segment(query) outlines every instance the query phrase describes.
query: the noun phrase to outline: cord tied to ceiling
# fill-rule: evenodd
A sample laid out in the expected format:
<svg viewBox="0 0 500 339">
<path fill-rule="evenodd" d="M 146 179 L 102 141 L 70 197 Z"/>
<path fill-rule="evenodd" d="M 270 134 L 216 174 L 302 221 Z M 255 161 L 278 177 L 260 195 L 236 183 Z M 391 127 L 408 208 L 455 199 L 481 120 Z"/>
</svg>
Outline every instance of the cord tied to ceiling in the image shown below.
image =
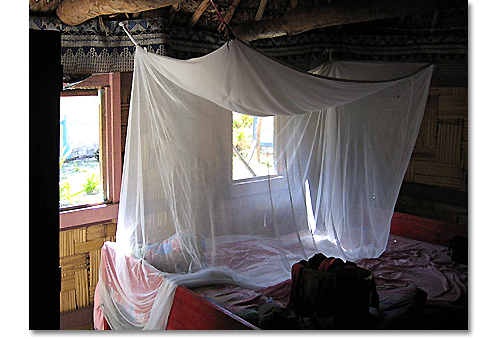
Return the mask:
<svg viewBox="0 0 500 339">
<path fill-rule="evenodd" d="M 226 29 L 226 38 L 229 42 L 229 40 L 233 40 L 235 37 L 232 31 L 229 26 L 225 21 L 217 6 L 214 2 L 213 0 L 210 0 L 211 3 L 215 10 L 216 10 L 218 18 L 225 27 Z"/>
</svg>

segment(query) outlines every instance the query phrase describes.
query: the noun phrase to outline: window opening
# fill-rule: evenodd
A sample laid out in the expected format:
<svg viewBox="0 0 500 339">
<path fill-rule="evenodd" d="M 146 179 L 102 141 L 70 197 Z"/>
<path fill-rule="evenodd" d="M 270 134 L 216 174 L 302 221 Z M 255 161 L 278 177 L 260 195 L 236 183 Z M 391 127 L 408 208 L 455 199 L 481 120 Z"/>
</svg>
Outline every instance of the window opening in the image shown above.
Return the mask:
<svg viewBox="0 0 500 339">
<path fill-rule="evenodd" d="M 59 209 L 66 209 L 104 203 L 106 201 L 105 182 L 101 152 L 103 141 L 103 99 L 102 90 L 71 90 L 65 91 L 61 94 L 60 103 L 60 147 L 59 166 L 60 170 L 59 177 Z"/>
<path fill-rule="evenodd" d="M 245 180 L 270 175 L 277 175 L 274 156 L 274 117 L 260 117 L 247 115 L 233 112 L 233 127 L 232 131 L 233 139 L 233 147 L 232 176 L 233 180 Z"/>
</svg>

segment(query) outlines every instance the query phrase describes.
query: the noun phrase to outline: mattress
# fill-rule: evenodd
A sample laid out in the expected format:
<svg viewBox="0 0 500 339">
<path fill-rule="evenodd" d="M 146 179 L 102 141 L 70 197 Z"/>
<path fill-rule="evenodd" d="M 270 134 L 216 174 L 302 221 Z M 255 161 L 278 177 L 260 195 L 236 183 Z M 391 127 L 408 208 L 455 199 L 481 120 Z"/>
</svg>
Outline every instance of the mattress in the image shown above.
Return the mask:
<svg viewBox="0 0 500 339">
<path fill-rule="evenodd" d="M 378 258 L 364 259 L 356 263 L 360 266 L 373 272 L 380 300 L 379 308 L 371 311 L 376 320 L 372 328 L 381 329 L 402 328 L 410 326 L 414 329 L 425 327 L 431 329 L 439 329 L 444 326 L 461 327 L 467 326 L 468 285 L 468 266 L 451 261 L 447 247 L 406 238 L 390 234 L 387 250 Z M 288 279 L 278 284 L 262 289 L 248 289 L 233 285 L 212 285 L 195 287 L 191 289 L 216 304 L 235 314 L 254 325 L 259 327 L 259 308 L 266 304 L 274 303 L 286 308 L 291 288 L 291 280 Z M 442 322 L 447 320 L 448 324 Z"/>
<path fill-rule="evenodd" d="M 426 309 L 430 305 L 434 308 L 427 318 L 432 318 L 436 315 L 459 313 L 461 318 L 467 320 L 468 278 L 468 266 L 451 261 L 446 247 L 401 237 L 396 235 L 390 235 L 386 251 L 378 258 L 363 259 L 356 264 L 373 272 L 381 303 L 379 310 L 374 310 L 380 328 L 389 328 L 395 323 L 393 319 L 400 319 L 412 315 L 416 306 L 426 304 Z M 290 273 L 281 265 L 279 247 L 250 237 L 243 239 L 236 243 L 227 242 L 226 246 L 218 246 L 221 251 L 217 260 L 236 271 L 244 267 L 243 273 L 249 275 L 253 273 L 264 274 L 261 282 L 272 281 L 272 284 L 263 285 L 246 283 L 244 278 L 236 280 L 228 275 L 220 275 L 219 271 L 210 271 L 203 275 L 193 274 L 193 280 L 186 280 L 181 284 L 254 325 L 258 325 L 258 310 L 262 305 L 273 303 L 283 306 L 287 304 L 291 287 Z M 142 323 L 146 323 L 149 313 L 143 310 L 139 310 L 115 295 L 114 300 L 118 305 L 120 311 L 133 317 Z M 159 275 L 155 267 L 149 266 L 145 272 L 156 279 L 154 282 L 157 286 L 167 276 Z M 255 256 L 249 255 L 267 250 L 267 258 L 275 258 L 263 265 L 258 263 Z M 103 260 L 114 255 L 113 246 L 103 246 Z M 291 248 L 287 249 L 288 258 L 295 256 L 299 259 L 300 255 Z M 149 281 L 148 285 L 140 286 L 141 293 L 145 294 L 147 287 L 153 282 Z M 111 295 L 116 291 L 108 285 L 108 290 Z M 130 256 L 126 262 L 137 260 Z"/>
</svg>

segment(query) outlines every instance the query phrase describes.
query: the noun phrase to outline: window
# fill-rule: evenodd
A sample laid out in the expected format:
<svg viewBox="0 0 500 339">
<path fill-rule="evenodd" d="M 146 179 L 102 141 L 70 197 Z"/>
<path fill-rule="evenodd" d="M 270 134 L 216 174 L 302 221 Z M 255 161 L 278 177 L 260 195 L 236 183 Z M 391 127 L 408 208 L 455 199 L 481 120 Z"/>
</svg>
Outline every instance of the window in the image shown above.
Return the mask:
<svg viewBox="0 0 500 339">
<path fill-rule="evenodd" d="M 60 196 L 60 228 L 70 227 L 116 219 L 118 210 L 118 202 L 121 180 L 121 121 L 120 74 L 109 74 L 93 75 L 86 80 L 61 93 L 60 116 L 60 180 L 59 184 Z"/>
<path fill-rule="evenodd" d="M 251 179 L 270 175 L 271 176 L 277 175 L 274 156 L 274 117 L 256 117 L 233 112 L 233 146 L 232 177 L 233 181 L 251 180 Z"/>
<path fill-rule="evenodd" d="M 60 170 L 59 177 L 59 208 L 71 208 L 99 204 L 107 201 L 107 195 L 103 183 L 106 178 L 102 159 L 100 156 L 102 143 L 103 119 L 102 115 L 104 103 L 102 90 L 68 90 L 61 93 L 60 110 L 60 143 L 59 166 Z"/>
</svg>

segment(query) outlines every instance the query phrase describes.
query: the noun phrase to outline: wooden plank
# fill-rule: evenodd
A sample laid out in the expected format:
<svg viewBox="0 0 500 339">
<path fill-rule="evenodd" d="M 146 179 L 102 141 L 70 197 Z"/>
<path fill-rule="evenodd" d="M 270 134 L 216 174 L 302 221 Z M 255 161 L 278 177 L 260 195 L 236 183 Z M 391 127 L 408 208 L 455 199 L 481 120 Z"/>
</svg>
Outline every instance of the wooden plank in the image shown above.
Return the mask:
<svg viewBox="0 0 500 339">
<path fill-rule="evenodd" d="M 415 148 L 422 149 L 434 149 L 436 146 L 436 126 L 437 122 L 438 100 L 438 95 L 429 95 L 427 101 L 421 125 L 417 139 L 415 144 Z"/>
<path fill-rule="evenodd" d="M 94 301 L 95 297 L 95 292 L 97 288 L 97 285 L 89 285 L 89 300 L 91 305 Z"/>
<path fill-rule="evenodd" d="M 315 29 L 382 19 L 398 17 L 420 12 L 431 12 L 439 9 L 452 7 L 463 7 L 463 1 L 453 0 L 420 0 L 416 2 L 405 2 L 394 0 L 381 2 L 377 0 L 353 0 L 349 1 L 335 1 L 335 3 L 319 5 L 306 6 L 294 10 L 287 13 L 287 15 L 267 20 L 246 22 L 233 28 L 234 35 L 242 40 L 247 42 L 259 39 L 276 37 L 286 35 L 293 35 Z"/>
<path fill-rule="evenodd" d="M 395 212 L 391 221 L 391 233 L 397 235 L 413 239 L 447 246 L 449 242 L 455 235 L 468 236 L 468 228 L 465 226 L 416 216 Z"/>
<path fill-rule="evenodd" d="M 440 210 L 436 211 L 437 215 L 437 219 L 447 222 L 454 223 L 456 224 L 457 222 L 457 214 L 452 212 L 444 211 L 438 211 Z"/>
<path fill-rule="evenodd" d="M 438 119 L 468 119 L 468 98 L 465 92 L 464 94 L 460 94 L 442 95 L 439 96 L 438 113 Z"/>
<path fill-rule="evenodd" d="M 92 241 L 87 242 L 77 243 L 75 245 L 75 250 L 77 253 L 92 252 L 90 251 L 100 250 L 102 247 L 104 243 L 104 239 L 102 237 L 101 239 L 97 239 Z"/>
<path fill-rule="evenodd" d="M 171 24 L 172 23 L 176 13 L 179 11 L 180 7 L 180 3 L 176 4 L 174 4 L 169 11 L 168 16 L 168 20 Z"/>
<path fill-rule="evenodd" d="M 107 225 L 106 223 L 105 237 L 114 237 L 116 235 L 116 231 L 117 225 L 116 223 L 108 223 Z"/>
<path fill-rule="evenodd" d="M 105 237 L 105 234 L 106 224 L 97 224 L 99 225 L 95 225 L 87 227 L 87 232 L 86 241 L 91 241 L 103 238 Z"/>
<path fill-rule="evenodd" d="M 458 165 L 460 164 L 462 132 L 462 120 L 452 119 L 454 120 L 444 120 L 439 122 L 438 127 L 437 150 L 437 162 L 445 164 L 449 164 Z"/>
<path fill-rule="evenodd" d="M 87 228 L 77 228 L 79 229 L 74 229 L 69 231 L 69 232 L 73 232 L 73 236 L 75 244 L 75 253 L 80 253 L 80 252 L 76 250 L 76 244 L 86 242 L 87 235 L 86 230 L 87 232 Z"/>
<path fill-rule="evenodd" d="M 74 247 L 75 240 L 74 239 L 74 233 L 71 229 L 67 231 L 59 232 L 60 236 L 60 257 L 63 257 L 70 256 L 75 254 Z"/>
<path fill-rule="evenodd" d="M 203 14 L 210 4 L 210 0 L 203 0 L 202 2 L 197 8 L 190 19 L 187 25 L 189 27 L 194 27 L 201 16 Z"/>
<path fill-rule="evenodd" d="M 90 285 L 97 285 L 99 277 L 99 272 L 101 255 L 101 251 L 99 250 L 94 250 L 89 253 L 90 269 L 89 281 Z"/>
<path fill-rule="evenodd" d="M 85 261 L 86 259 L 86 255 L 82 253 L 78 253 L 70 256 L 60 257 L 60 264 L 64 266 L 76 261 Z"/>
<path fill-rule="evenodd" d="M 425 149 L 415 148 L 412 154 L 411 159 L 415 161 L 425 161 L 434 162 L 436 158 L 437 153 L 437 149 Z"/>
<path fill-rule="evenodd" d="M 260 0 L 259 6 L 256 13 L 254 20 L 255 21 L 260 21 L 262 18 L 265 8 L 267 4 L 267 0 Z"/>
<path fill-rule="evenodd" d="M 445 164 L 425 162 L 416 162 L 414 165 L 414 182 L 423 184 L 440 186 L 454 188 L 461 188 L 462 172 L 459 166 Z"/>
<path fill-rule="evenodd" d="M 220 32 L 224 30 L 226 26 L 226 24 L 229 25 L 233 15 L 241 0 L 233 0 L 233 1 L 229 7 L 224 14 L 223 19 L 225 23 L 221 23 L 218 28 L 219 33 Z"/>
<path fill-rule="evenodd" d="M 259 329 L 219 306 L 211 302 L 192 291 L 180 285 L 176 290 L 174 299 L 170 313 L 167 329 L 170 330 L 240 330 Z"/>
<path fill-rule="evenodd" d="M 75 272 L 76 293 L 76 297 L 77 307 L 84 307 L 89 305 L 89 301 L 88 280 L 88 274 L 87 270 L 81 270 Z"/>
<path fill-rule="evenodd" d="M 66 25 L 78 25 L 90 19 L 103 15 L 107 15 L 121 13 L 125 13 L 128 18 L 128 13 L 137 13 L 157 9 L 182 2 L 184 0 L 115 0 L 111 1 L 103 0 L 80 0 L 76 1 L 61 1 L 56 10 L 57 15 Z"/>
<path fill-rule="evenodd" d="M 61 274 L 63 275 L 74 274 L 74 272 L 81 270 L 86 270 L 88 267 L 87 257 L 86 256 L 83 258 L 77 258 L 73 260 L 69 261 L 64 261 L 60 260 L 61 270 Z"/>
<path fill-rule="evenodd" d="M 61 277 L 61 292 L 65 292 L 72 291 L 76 290 L 76 279 L 75 274 L 69 274 L 71 275 L 66 275 Z"/>
<path fill-rule="evenodd" d="M 60 292 L 60 312 L 62 313 L 71 311 L 76 310 L 77 306 L 76 305 L 76 294 L 75 290 L 71 290 L 71 291 Z"/>
</svg>

